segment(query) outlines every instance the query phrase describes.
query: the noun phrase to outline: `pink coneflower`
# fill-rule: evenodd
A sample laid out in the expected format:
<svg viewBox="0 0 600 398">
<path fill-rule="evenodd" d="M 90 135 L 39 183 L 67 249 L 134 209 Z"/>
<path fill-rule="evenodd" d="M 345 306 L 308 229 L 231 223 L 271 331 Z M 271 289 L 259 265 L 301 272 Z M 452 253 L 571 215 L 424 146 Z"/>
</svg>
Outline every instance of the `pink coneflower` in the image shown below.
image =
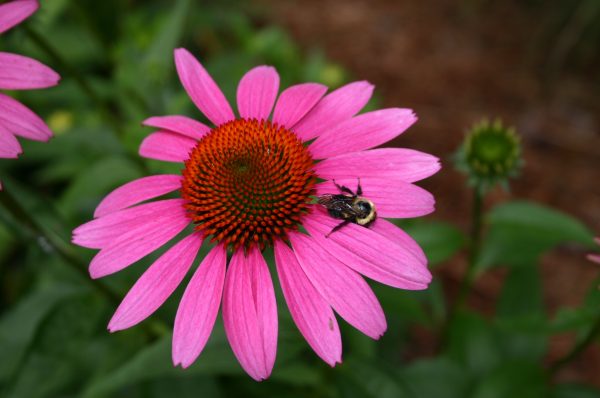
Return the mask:
<svg viewBox="0 0 600 398">
<path fill-rule="evenodd" d="M 23 152 L 16 136 L 38 141 L 47 141 L 52 135 L 51 131 L 41 118 L 21 103 L 4 94 L 0 93 L 0 158 L 15 158 Z M 50 68 L 31 58 L 15 54 L 0 52 L 0 90 L 25 90 L 45 88 L 56 85 L 60 79 L 59 75 Z M 0 34 L 23 21 L 35 12 L 40 7 L 37 0 L 16 0 L 0 5 Z"/>
<path fill-rule="evenodd" d="M 135 180 L 113 191 L 96 207 L 95 219 L 75 229 L 73 243 L 100 250 L 90 264 L 91 277 L 97 278 L 119 271 L 166 244 L 192 223 L 195 232 L 188 233 L 154 262 L 129 291 L 108 325 L 110 332 L 128 328 L 147 318 L 170 296 L 188 272 L 204 239 L 216 243 L 194 273 L 183 295 L 175 319 L 172 350 L 173 364 L 186 367 L 194 362 L 203 349 L 212 330 L 221 302 L 225 332 L 235 355 L 248 374 L 258 381 L 269 377 L 275 360 L 278 330 L 277 309 L 271 275 L 262 250 L 272 247 L 283 293 L 295 323 L 316 354 L 332 366 L 341 361 L 341 338 L 334 311 L 350 324 L 376 340 L 386 331 L 386 320 L 379 302 L 362 276 L 399 288 L 415 290 L 426 288 L 431 279 L 422 250 L 407 234 L 383 218 L 417 217 L 434 211 L 433 195 L 412 184 L 439 171 L 438 158 L 417 151 L 398 148 L 371 149 L 399 135 L 417 120 L 411 109 L 393 108 L 356 115 L 370 99 L 374 87 L 366 82 L 354 82 L 325 95 L 327 87 L 313 83 L 298 84 L 282 91 L 277 100 L 280 79 L 274 67 L 259 66 L 246 73 L 239 83 L 237 93 L 238 118 L 204 67 L 185 49 L 175 50 L 175 61 L 180 80 L 193 101 L 215 127 L 208 126 L 184 116 L 149 117 L 143 124 L 160 129 L 145 138 L 139 150 L 143 157 L 185 164 L 181 175 L 156 175 Z M 365 196 L 376 205 L 379 218 L 367 228 L 352 223 L 325 237 L 340 222 L 315 203 L 314 194 L 338 193 L 332 181 L 355 188 L 359 177 Z M 182 198 L 141 203 L 179 189 Z"/>
</svg>

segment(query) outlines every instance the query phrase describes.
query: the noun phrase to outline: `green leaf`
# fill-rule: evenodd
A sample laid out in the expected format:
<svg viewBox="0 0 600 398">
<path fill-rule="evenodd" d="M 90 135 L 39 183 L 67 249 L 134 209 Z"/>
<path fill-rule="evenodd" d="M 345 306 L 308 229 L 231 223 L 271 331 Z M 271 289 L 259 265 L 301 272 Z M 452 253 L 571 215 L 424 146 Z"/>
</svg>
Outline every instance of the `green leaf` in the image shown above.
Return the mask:
<svg viewBox="0 0 600 398">
<path fill-rule="evenodd" d="M 478 384 L 470 396 L 472 398 L 545 398 L 548 396 L 546 376 L 540 364 L 523 361 L 513 361 L 504 363 L 488 374 Z"/>
<path fill-rule="evenodd" d="M 512 269 L 509 274 L 503 286 L 499 302 L 497 308 L 497 316 L 503 318 L 512 318 L 537 316 L 542 315 L 543 306 L 541 286 L 539 273 L 536 267 L 523 267 Z"/>
<path fill-rule="evenodd" d="M 131 161 L 121 157 L 109 157 L 98 161 L 90 165 L 79 174 L 77 176 L 63 195 L 59 203 L 63 214 L 72 214 L 78 211 L 84 211 L 88 214 L 97 205 L 100 198 L 119 185 L 130 181 L 141 176 L 138 166 Z"/>
<path fill-rule="evenodd" d="M 72 369 L 73 364 L 66 360 L 50 355 L 35 352 L 28 356 L 22 370 L 17 375 L 10 390 L 6 395 L 7 398 L 19 398 L 23 397 L 32 398 L 41 398 L 57 396 L 56 392 L 69 382 L 75 375 Z"/>
<path fill-rule="evenodd" d="M 0 363 L 0 383 L 5 383 L 11 378 L 20 365 L 38 330 L 43 321 L 54 308 L 66 299 L 82 294 L 83 289 L 62 285 L 57 285 L 50 288 L 35 291 L 23 300 L 14 308 L 3 316 L 0 322 L 0 358 L 4 358 Z"/>
<path fill-rule="evenodd" d="M 591 286 L 585 299 L 583 304 L 578 307 L 572 308 L 563 308 L 557 314 L 548 324 L 548 333 L 554 333 L 568 331 L 576 331 L 579 339 L 587 335 L 600 317 L 600 289 L 598 289 L 599 279 L 591 281 Z"/>
<path fill-rule="evenodd" d="M 173 64 L 172 58 L 173 56 L 173 49 L 177 47 L 182 33 L 186 18 L 189 14 L 190 0 L 178 0 L 172 9 L 168 18 L 165 22 L 163 27 L 154 38 L 145 58 L 144 62 L 148 67 L 156 82 L 160 82 L 164 81 Z"/>
<path fill-rule="evenodd" d="M 593 323 L 598 316 L 599 308 L 589 308 L 585 306 L 573 308 L 560 308 L 555 315 L 549 322 L 547 327 L 549 333 L 558 333 L 576 329 L 581 329 Z"/>
<path fill-rule="evenodd" d="M 344 396 L 361 397 L 386 398 L 397 398 L 408 397 L 407 392 L 400 382 L 399 378 L 394 375 L 391 371 L 385 369 L 379 364 L 372 363 L 367 360 L 350 359 L 345 361 L 340 367 L 339 371 L 343 372 L 342 383 L 345 388 L 344 392 Z"/>
<path fill-rule="evenodd" d="M 569 242 L 578 243 L 592 247 L 593 243 L 593 235 L 582 223 L 570 216 L 553 209 L 532 202 L 517 201 L 502 204 L 496 207 L 489 213 L 488 218 L 490 229 L 481 251 L 477 265 L 479 269 L 502 265 L 522 266 L 536 263 L 540 255 L 560 244 Z"/>
<path fill-rule="evenodd" d="M 551 393 L 549 398 L 600 398 L 600 391 L 596 388 L 579 384 L 563 384 L 557 385 Z"/>
<path fill-rule="evenodd" d="M 537 267 L 518 267 L 512 268 L 506 280 L 498 303 L 496 324 L 498 331 L 501 335 L 499 339 L 499 344 L 503 349 L 504 355 L 509 358 L 518 359 L 541 360 L 545 354 L 547 345 L 547 336 L 545 332 L 545 315 L 543 309 L 542 290 L 539 272 Z"/>
<path fill-rule="evenodd" d="M 107 356 L 115 353 L 104 344 L 100 354 L 90 355 L 90 348 L 97 344 L 95 333 L 106 334 L 104 330 L 107 315 L 106 310 L 106 302 L 96 295 L 88 292 L 60 303 L 47 315 L 36 331 L 34 339 L 30 345 L 27 357 L 19 371 L 11 380 L 8 397 L 26 397 L 30 398 L 54 396 L 70 386 L 81 384 Z"/>
<path fill-rule="evenodd" d="M 452 225 L 444 222 L 437 222 L 413 221 L 408 223 L 404 222 L 398 223 L 404 230 L 416 240 L 423 249 L 429 261 L 430 265 L 436 265 L 450 258 L 458 252 L 463 246 L 465 242 L 464 234 L 458 229 Z"/>
<path fill-rule="evenodd" d="M 14 243 L 15 237 L 11 233 L 8 228 L 4 225 L 0 225 L 0 271 L 4 263 L 4 258 L 14 247 L 15 241 Z"/>
<path fill-rule="evenodd" d="M 469 373 L 461 366 L 455 362 L 445 358 L 435 358 L 418 360 L 401 370 L 401 377 L 410 392 L 410 397 L 427 398 L 463 398 L 468 396 L 469 387 L 471 383 Z"/>
<path fill-rule="evenodd" d="M 499 349 L 502 351 L 502 355 L 505 360 L 517 360 L 542 361 L 546 354 L 548 343 L 548 338 L 545 332 L 545 327 L 544 318 L 510 320 L 498 321 L 494 326 L 496 331 Z"/>
<path fill-rule="evenodd" d="M 443 284 L 438 278 L 437 280 L 433 280 L 426 291 L 427 296 L 428 298 L 427 303 L 429 311 L 431 314 L 431 318 L 434 325 L 440 325 L 446 320 L 447 316 L 447 308 L 443 288 Z"/>
<path fill-rule="evenodd" d="M 464 366 L 471 374 L 476 375 L 484 374 L 497 366 L 502 360 L 502 350 L 498 343 L 496 333 L 488 322 L 479 315 L 474 313 L 466 312 L 457 314 L 450 325 L 447 349 L 446 354 L 456 362 Z"/>
<path fill-rule="evenodd" d="M 597 288 L 600 284 L 600 279 L 597 278 L 591 282 L 590 287 L 583 304 L 578 307 L 570 308 L 561 308 L 553 319 L 548 323 L 548 333 L 557 333 L 573 330 L 583 331 L 590 328 L 595 321 L 600 317 L 600 289 Z"/>
<path fill-rule="evenodd" d="M 484 319 L 481 315 L 469 312 L 464 312 L 456 315 L 450 327 L 447 348 L 445 354 L 458 363 L 462 364 L 471 374 L 482 377 L 508 361 L 522 360 L 531 361 L 540 361 L 545 354 L 547 345 L 547 336 L 544 330 L 544 317 L 538 316 L 519 318 L 501 318 L 492 322 Z"/>
<path fill-rule="evenodd" d="M 421 303 L 418 298 L 427 299 L 431 292 L 425 291 L 414 292 L 412 291 L 403 291 L 384 285 L 373 283 L 372 287 L 384 310 L 387 315 L 392 318 L 397 317 L 401 319 L 416 322 L 425 322 L 428 318 Z"/>
<path fill-rule="evenodd" d="M 222 322 L 217 321 L 207 344 L 203 351 L 193 365 L 186 369 L 173 366 L 171 355 L 172 334 L 168 334 L 157 341 L 140 349 L 136 354 L 131 356 L 119 365 L 112 367 L 108 373 L 101 374 L 86 387 L 81 395 L 88 398 L 95 397 L 113 396 L 115 392 L 122 390 L 127 387 L 144 383 L 159 378 L 167 378 L 174 379 L 186 377 L 205 376 L 235 376 L 248 377 L 235 358 L 224 333 Z M 290 386 L 313 386 L 322 383 L 318 370 L 328 365 L 310 366 L 303 358 L 309 346 L 299 336 L 279 333 L 279 349 L 276 365 L 270 380 L 277 381 Z"/>
<path fill-rule="evenodd" d="M 85 391 L 81 396 L 89 397 L 111 396 L 111 393 L 127 386 L 159 377 L 181 377 L 193 374 L 239 374 L 243 371 L 234 358 L 227 344 L 223 330 L 213 332 L 211 337 L 201 356 L 192 366 L 185 370 L 178 367 L 174 367 L 171 358 L 171 346 L 172 338 L 170 334 L 165 336 L 156 342 L 140 350 L 137 354 L 113 371 L 95 380 Z"/>
<path fill-rule="evenodd" d="M 185 377 L 174 377 L 153 379 L 143 384 L 145 388 L 141 390 L 149 395 L 143 395 L 152 398 L 176 397 L 179 398 L 198 398 L 201 392 L 201 397 L 214 398 L 222 397 L 218 380 L 214 378 L 196 375 L 192 375 Z"/>
</svg>

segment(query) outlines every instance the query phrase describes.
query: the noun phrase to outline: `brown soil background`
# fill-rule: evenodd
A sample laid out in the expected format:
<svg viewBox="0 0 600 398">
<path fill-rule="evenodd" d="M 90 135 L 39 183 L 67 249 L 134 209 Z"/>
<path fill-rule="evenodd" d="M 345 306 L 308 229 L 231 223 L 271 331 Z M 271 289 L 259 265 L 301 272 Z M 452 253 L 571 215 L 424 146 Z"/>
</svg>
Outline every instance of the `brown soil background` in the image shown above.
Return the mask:
<svg viewBox="0 0 600 398">
<path fill-rule="evenodd" d="M 520 178 L 512 183 L 512 193 L 496 191 L 488 199 L 487 206 L 512 198 L 534 200 L 559 209 L 579 218 L 600 234 L 600 112 L 599 65 L 571 65 L 568 53 L 563 50 L 565 32 L 553 35 L 551 28 L 554 16 L 550 7 L 527 7 L 514 1 L 388 0 L 314 0 L 292 1 L 260 0 L 259 4 L 269 12 L 271 21 L 284 27 L 303 48 L 322 48 L 329 59 L 344 66 L 358 79 L 374 82 L 383 107 L 398 106 L 414 108 L 420 121 L 392 144 L 414 148 L 437 155 L 443 160 L 444 170 L 421 184 L 436 195 L 438 206 L 433 218 L 447 220 L 467 230 L 470 195 L 464 184 L 464 177 L 453 169 L 450 156 L 460 144 L 466 128 L 483 117 L 500 117 L 508 124 L 515 126 L 522 137 L 526 164 Z M 566 247 L 545 255 L 541 265 L 546 307 L 551 315 L 558 307 L 579 305 L 591 281 L 598 275 L 598 268 L 584 259 L 586 254 L 579 249 Z M 558 380 L 588 382 L 600 387 L 600 350 L 597 344 L 557 375 Z M 483 277 L 476 285 L 470 304 L 486 312 L 491 312 L 502 283 L 503 273 L 499 272 Z M 458 259 L 436 270 L 437 277 L 443 278 L 450 297 L 454 296 L 464 269 L 463 261 Z M 574 336 L 566 335 L 552 339 L 548 361 L 560 357 L 570 348 Z M 432 342 L 423 341 L 423 355 L 429 352 Z"/>
</svg>

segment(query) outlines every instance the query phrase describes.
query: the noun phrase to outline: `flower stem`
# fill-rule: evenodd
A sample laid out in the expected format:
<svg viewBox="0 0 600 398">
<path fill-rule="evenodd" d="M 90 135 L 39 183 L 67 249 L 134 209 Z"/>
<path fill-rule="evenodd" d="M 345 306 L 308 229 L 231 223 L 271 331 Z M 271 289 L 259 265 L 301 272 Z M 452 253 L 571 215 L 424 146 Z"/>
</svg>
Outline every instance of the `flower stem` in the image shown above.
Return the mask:
<svg viewBox="0 0 600 398">
<path fill-rule="evenodd" d="M 82 276 L 84 280 L 91 284 L 111 301 L 117 305 L 120 301 L 119 296 L 108 288 L 107 286 L 97 281 L 90 279 L 86 269 L 86 264 L 82 261 L 70 250 L 68 245 L 59 238 L 45 230 L 37 222 L 6 189 L 0 192 L 0 202 L 14 217 L 19 222 L 33 235 L 41 239 L 39 242 L 43 247 L 49 248 L 61 257 L 64 261 L 69 266 Z"/>
<path fill-rule="evenodd" d="M 441 338 L 440 347 L 444 347 L 448 342 L 450 327 L 454 320 L 458 312 L 465 304 L 466 300 L 474 282 L 476 275 L 476 265 L 480 250 L 481 242 L 483 214 L 483 203 L 484 191 L 480 184 L 474 187 L 473 196 L 473 202 L 470 232 L 470 240 L 467 269 L 460 285 L 458 296 L 451 307 L 441 332 Z"/>
<path fill-rule="evenodd" d="M 580 341 L 575 343 L 571 349 L 566 355 L 559 359 L 551 365 L 550 370 L 551 373 L 554 374 L 567 364 L 576 358 L 591 344 L 597 339 L 600 334 L 600 313 L 599 315 L 590 329 L 584 337 Z"/>
<path fill-rule="evenodd" d="M 482 208 L 483 200 L 483 188 L 478 184 L 473 191 L 473 205 L 471 218 L 470 239 L 470 248 L 468 260 L 468 267 L 462 280 L 456 304 L 456 308 L 461 308 L 465 303 L 473 284 L 476 276 L 476 265 L 480 250 L 481 242 L 482 228 L 483 212 Z"/>
</svg>

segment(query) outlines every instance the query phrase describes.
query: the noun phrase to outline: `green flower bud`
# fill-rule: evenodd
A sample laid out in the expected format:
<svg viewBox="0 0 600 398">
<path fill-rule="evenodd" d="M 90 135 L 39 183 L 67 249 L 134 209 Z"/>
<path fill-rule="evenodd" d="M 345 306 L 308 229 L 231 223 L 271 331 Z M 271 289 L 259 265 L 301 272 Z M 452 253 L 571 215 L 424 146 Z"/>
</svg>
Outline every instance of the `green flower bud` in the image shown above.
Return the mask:
<svg viewBox="0 0 600 398">
<path fill-rule="evenodd" d="M 498 182 L 506 188 L 508 179 L 517 175 L 522 163 L 521 157 L 520 138 L 513 128 L 504 127 L 501 121 L 497 120 L 491 123 L 485 119 L 474 125 L 468 132 L 463 143 L 456 156 L 457 167 L 469 175 L 469 181 L 474 185 L 478 185 L 485 189 L 490 188 Z"/>
</svg>

